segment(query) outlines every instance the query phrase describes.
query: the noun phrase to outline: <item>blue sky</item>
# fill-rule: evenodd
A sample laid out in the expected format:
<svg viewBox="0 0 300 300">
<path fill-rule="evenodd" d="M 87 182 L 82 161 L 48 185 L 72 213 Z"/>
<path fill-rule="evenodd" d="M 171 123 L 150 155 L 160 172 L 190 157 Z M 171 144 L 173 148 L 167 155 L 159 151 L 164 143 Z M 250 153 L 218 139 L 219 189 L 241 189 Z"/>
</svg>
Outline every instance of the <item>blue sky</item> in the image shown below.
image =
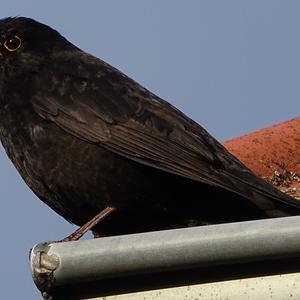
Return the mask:
<svg viewBox="0 0 300 300">
<path fill-rule="evenodd" d="M 219 140 L 225 140 L 299 115 L 300 31 L 300 1 L 253 0 L 249 1 L 221 1 L 176 0 L 152 1 L 134 0 L 118 1 L 114 0 L 64 1 L 2 0 L 1 5 L 1 17 L 12 16 L 27 16 L 32 17 L 53 27 L 79 47 L 103 59 L 118 68 L 150 90 L 176 106 L 202 125 Z M 44 241 L 61 239 L 75 229 L 38 200 L 23 182 L 6 156 L 2 147 L 0 147 L 0 181 L 1 195 L 0 226 L 1 244 L 0 257 L 1 299 L 41 299 L 31 279 L 28 258 L 28 250 L 36 243 Z"/>
</svg>

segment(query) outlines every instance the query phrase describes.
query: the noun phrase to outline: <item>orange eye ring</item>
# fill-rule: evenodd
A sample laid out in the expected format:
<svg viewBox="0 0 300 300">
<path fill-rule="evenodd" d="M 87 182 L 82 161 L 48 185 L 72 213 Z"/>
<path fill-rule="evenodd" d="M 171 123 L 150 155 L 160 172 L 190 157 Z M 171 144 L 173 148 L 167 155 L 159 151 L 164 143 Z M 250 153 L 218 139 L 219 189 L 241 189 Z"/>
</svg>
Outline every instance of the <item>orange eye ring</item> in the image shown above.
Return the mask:
<svg viewBox="0 0 300 300">
<path fill-rule="evenodd" d="M 16 35 L 12 36 L 5 40 L 4 44 L 5 49 L 11 52 L 13 52 L 17 50 L 21 47 L 22 43 L 21 39 Z"/>
</svg>

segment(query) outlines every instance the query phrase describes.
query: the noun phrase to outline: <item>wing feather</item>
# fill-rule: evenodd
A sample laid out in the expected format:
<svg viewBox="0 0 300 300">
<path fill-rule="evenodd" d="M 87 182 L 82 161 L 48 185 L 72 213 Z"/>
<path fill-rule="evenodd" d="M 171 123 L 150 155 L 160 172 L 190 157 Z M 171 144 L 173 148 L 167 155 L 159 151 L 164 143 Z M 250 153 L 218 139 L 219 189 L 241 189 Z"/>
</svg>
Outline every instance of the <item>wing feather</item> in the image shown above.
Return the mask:
<svg viewBox="0 0 300 300">
<path fill-rule="evenodd" d="M 255 198 L 254 193 L 269 197 L 273 197 L 283 202 L 288 202 L 295 205 L 293 200 L 272 188 L 269 184 L 260 179 L 242 164 L 200 126 L 168 103 L 146 90 L 138 84 L 115 69 L 101 61 L 88 55 L 80 54 L 80 57 L 76 56 L 76 61 L 81 60 L 81 69 L 85 66 L 84 77 L 80 77 L 76 64 L 68 64 L 69 68 L 62 70 L 60 66 L 63 65 L 56 56 L 53 66 L 53 82 L 50 82 L 48 87 L 38 86 L 39 93 L 31 99 L 34 109 L 42 118 L 52 121 L 68 133 L 93 144 L 98 144 L 124 157 L 161 170 L 207 184 L 220 187 L 241 195 L 250 199 Z M 268 207 L 270 203 L 259 198 L 258 205 Z M 35 84 L 39 84 L 38 76 Z"/>
</svg>

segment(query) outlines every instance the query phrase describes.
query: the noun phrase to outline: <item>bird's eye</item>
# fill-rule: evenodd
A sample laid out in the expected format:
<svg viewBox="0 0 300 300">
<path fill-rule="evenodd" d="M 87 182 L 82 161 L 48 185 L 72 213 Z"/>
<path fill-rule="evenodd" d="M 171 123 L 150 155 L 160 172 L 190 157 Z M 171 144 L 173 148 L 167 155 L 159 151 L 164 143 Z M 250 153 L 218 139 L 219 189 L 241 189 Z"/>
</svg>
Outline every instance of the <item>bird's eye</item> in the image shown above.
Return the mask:
<svg viewBox="0 0 300 300">
<path fill-rule="evenodd" d="M 20 38 L 16 35 L 11 37 L 10 37 L 5 40 L 4 44 L 3 44 L 6 49 L 11 52 L 15 51 L 19 49 L 22 43 Z"/>
</svg>

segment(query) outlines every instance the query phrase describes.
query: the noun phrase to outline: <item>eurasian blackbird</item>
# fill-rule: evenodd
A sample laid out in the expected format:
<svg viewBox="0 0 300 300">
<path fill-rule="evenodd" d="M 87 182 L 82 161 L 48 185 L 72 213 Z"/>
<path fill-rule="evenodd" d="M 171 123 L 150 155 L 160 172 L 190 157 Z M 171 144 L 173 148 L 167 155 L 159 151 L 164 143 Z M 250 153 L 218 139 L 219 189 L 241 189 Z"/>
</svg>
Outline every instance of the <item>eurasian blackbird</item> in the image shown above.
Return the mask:
<svg viewBox="0 0 300 300">
<path fill-rule="evenodd" d="M 231 154 L 203 128 L 174 107 L 105 62 L 79 49 L 50 27 L 28 18 L 19 17 L 0 19 L 0 137 L 5 150 L 24 180 L 39 198 L 67 220 L 80 226 L 84 224 L 100 212 L 104 211 L 101 222 L 93 230 L 103 235 L 111 235 L 178 227 L 293 215 L 300 214 L 300 203 L 284 194 L 254 174 Z"/>
</svg>

